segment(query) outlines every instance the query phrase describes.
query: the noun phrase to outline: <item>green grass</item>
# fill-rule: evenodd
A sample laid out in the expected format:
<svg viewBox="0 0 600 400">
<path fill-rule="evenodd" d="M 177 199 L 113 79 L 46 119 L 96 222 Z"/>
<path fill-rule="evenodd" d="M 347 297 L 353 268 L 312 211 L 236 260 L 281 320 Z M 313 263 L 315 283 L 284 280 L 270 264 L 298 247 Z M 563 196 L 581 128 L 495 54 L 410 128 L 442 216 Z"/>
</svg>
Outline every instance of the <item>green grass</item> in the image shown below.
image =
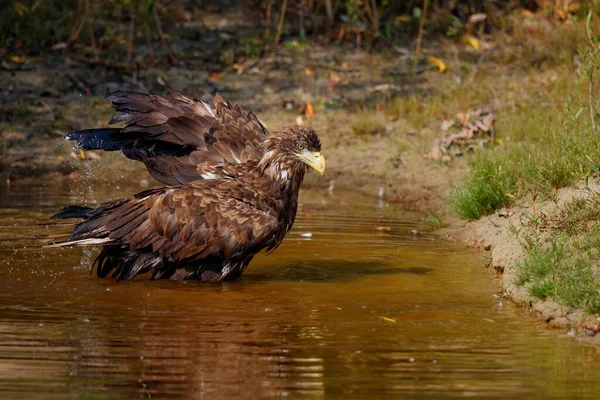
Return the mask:
<svg viewBox="0 0 600 400">
<path fill-rule="evenodd" d="M 434 229 L 440 229 L 446 226 L 445 224 L 440 217 L 430 213 L 427 217 L 426 220 L 427 224 L 433 228 Z"/>
<path fill-rule="evenodd" d="M 565 187 L 588 176 L 596 164 L 600 166 L 600 136 L 593 131 L 583 95 L 576 99 L 568 97 L 567 93 L 582 94 L 581 84 L 569 77 L 565 77 L 552 88 L 542 93 L 547 103 L 529 104 L 527 108 L 520 107 L 499 116 L 499 122 L 496 129 L 506 148 L 497 147 L 480 154 L 470 161 L 471 171 L 467 176 L 465 182 L 456 188 L 451 197 L 451 207 L 457 215 L 468 220 L 477 219 L 509 204 L 510 200 L 531 193 L 547 195 L 555 188 Z"/>
<path fill-rule="evenodd" d="M 451 197 L 451 207 L 457 215 L 468 220 L 477 219 L 507 205 L 511 200 L 532 193 L 545 196 L 555 188 L 567 186 L 590 175 L 595 165 L 600 165 L 600 136 L 594 132 L 590 119 L 588 88 L 588 78 L 583 67 L 589 60 L 574 65 L 573 60 L 578 53 L 576 48 L 587 45 L 584 23 L 575 23 L 567 28 L 550 30 L 545 37 L 541 34 L 544 30 L 536 26 L 527 26 L 522 29 L 515 25 L 513 36 L 521 39 L 520 44 L 492 54 L 495 65 L 504 64 L 514 66 L 514 75 L 503 82 L 495 82 L 508 75 L 506 71 L 498 77 L 487 77 L 483 74 L 476 84 L 484 88 L 474 88 L 469 97 L 476 99 L 488 99 L 497 115 L 496 134 L 502 145 L 478 154 L 470 162 L 471 169 L 464 182 L 456 187 Z M 483 91 L 489 95 L 476 94 Z"/>
<path fill-rule="evenodd" d="M 519 273 L 517 283 L 523 285 L 527 284 L 532 295 L 541 299 L 551 298 L 569 306 L 585 309 L 593 313 L 600 313 L 600 280 L 597 269 L 600 258 L 597 251 L 593 251 L 585 244 L 580 246 L 578 237 L 571 237 L 563 234 L 554 237 L 542 247 L 537 247 L 531 250 L 525 259 L 517 265 Z M 600 229 L 588 233 L 592 242 L 600 242 Z"/>
<path fill-rule="evenodd" d="M 362 111 L 357 113 L 354 120 L 351 125 L 351 128 L 354 133 L 360 136 L 371 136 L 385 133 L 385 126 L 377 114 L 371 111 Z"/>
<path fill-rule="evenodd" d="M 548 224 L 544 224 L 547 234 L 540 235 L 537 229 L 530 227 L 521 233 L 521 242 L 526 252 L 525 259 L 516 264 L 518 285 L 526 285 L 532 295 L 541 299 L 551 298 L 563 304 L 584 309 L 592 313 L 600 313 L 600 193 L 589 190 L 586 197 L 576 198 L 563 205 L 550 216 L 543 216 Z"/>
<path fill-rule="evenodd" d="M 507 205 L 511 200 L 509 195 L 513 190 L 518 181 L 518 172 L 511 168 L 504 166 L 497 160 L 486 158 L 482 158 L 474 162 L 472 175 L 470 177 L 465 186 L 455 189 L 452 195 L 451 209 L 462 218 L 468 220 L 473 220 L 491 213 L 495 210 Z"/>
</svg>

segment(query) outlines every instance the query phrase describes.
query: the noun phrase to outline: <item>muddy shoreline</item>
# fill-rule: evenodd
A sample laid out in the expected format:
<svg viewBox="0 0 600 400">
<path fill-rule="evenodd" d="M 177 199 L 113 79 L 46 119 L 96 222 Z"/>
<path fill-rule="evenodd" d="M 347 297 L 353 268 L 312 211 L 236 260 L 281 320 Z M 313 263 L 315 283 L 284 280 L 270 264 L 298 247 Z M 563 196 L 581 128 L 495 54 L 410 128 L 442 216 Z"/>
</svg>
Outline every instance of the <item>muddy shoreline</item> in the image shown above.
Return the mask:
<svg viewBox="0 0 600 400">
<path fill-rule="evenodd" d="M 441 232 L 450 240 L 459 242 L 480 249 L 488 260 L 488 268 L 500 278 L 500 285 L 505 298 L 520 306 L 530 314 L 546 322 L 550 328 L 556 329 L 560 333 L 575 337 L 580 341 L 598 346 L 600 345 L 600 335 L 597 334 L 600 326 L 600 318 L 581 309 L 564 305 L 552 300 L 542 300 L 531 295 L 526 285 L 518 285 L 516 264 L 524 260 L 525 254 L 523 247 L 515 233 L 527 226 L 523 217 L 534 212 L 551 214 L 565 204 L 577 198 L 585 198 L 591 191 L 599 191 L 600 182 L 588 182 L 587 188 L 583 181 L 576 185 L 557 190 L 555 201 L 546 201 L 536 204 L 530 199 L 523 199 L 509 208 L 472 222 L 457 221 Z"/>
</svg>

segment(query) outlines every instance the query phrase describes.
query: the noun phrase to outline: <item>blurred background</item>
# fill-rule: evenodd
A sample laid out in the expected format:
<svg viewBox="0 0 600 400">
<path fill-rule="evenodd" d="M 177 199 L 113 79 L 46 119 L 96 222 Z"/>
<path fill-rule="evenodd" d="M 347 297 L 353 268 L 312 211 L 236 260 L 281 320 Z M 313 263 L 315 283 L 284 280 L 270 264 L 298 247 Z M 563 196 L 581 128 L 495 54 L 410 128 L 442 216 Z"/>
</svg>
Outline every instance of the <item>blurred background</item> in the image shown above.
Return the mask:
<svg viewBox="0 0 600 400">
<path fill-rule="evenodd" d="M 588 43 L 583 25 L 589 10 L 597 10 L 595 1 L 543 0 L 482 1 L 472 0 L 249 0 L 211 1 L 189 0 L 2 0 L 0 16 L 0 96 L 1 170 L 7 181 L 45 174 L 77 174 L 83 163 L 98 161 L 104 154 L 74 152 L 57 138 L 73 130 L 106 125 L 112 109 L 101 97 L 114 90 L 164 91 L 167 84 L 191 96 L 207 100 L 217 93 L 254 111 L 271 128 L 286 124 L 311 124 L 319 131 L 329 153 L 332 179 L 345 172 L 348 178 L 336 181 L 357 187 L 377 179 L 377 186 L 386 185 L 393 196 L 402 195 L 391 182 L 415 186 L 406 192 L 425 192 L 407 176 L 393 170 L 412 163 L 411 171 L 422 170 L 423 159 L 447 162 L 469 150 L 497 143 L 490 134 L 454 147 L 439 148 L 440 125 L 459 112 L 490 127 L 497 118 L 491 111 L 518 111 L 536 103 L 540 88 L 557 88 L 574 69 L 574 62 L 581 64 L 580 48 Z M 499 118 L 496 128 L 512 129 L 511 118 Z M 124 168 L 116 159 L 101 168 Z M 430 178 L 435 184 L 443 184 L 438 170 Z M 350 156 L 355 163 L 344 163 Z"/>
</svg>

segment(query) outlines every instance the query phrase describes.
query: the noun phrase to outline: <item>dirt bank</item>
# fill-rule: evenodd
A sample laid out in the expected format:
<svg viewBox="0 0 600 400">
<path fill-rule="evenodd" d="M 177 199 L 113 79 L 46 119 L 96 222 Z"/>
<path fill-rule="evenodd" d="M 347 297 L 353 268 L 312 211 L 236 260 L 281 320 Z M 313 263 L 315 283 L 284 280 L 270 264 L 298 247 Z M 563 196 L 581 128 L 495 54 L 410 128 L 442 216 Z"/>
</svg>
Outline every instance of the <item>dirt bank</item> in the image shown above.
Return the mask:
<svg viewBox="0 0 600 400">
<path fill-rule="evenodd" d="M 524 244 L 520 233 L 531 229 L 531 215 L 554 215 L 567 205 L 577 199 L 587 199 L 600 189 L 600 182 L 582 182 L 575 186 L 559 189 L 552 200 L 535 201 L 530 198 L 519 202 L 510 207 L 476 221 L 467 223 L 456 221 L 443 232 L 451 240 L 455 240 L 478 248 L 485 252 L 489 267 L 499 276 L 504 297 L 522 306 L 536 316 L 547 322 L 549 326 L 569 335 L 576 336 L 580 340 L 600 346 L 600 335 L 596 335 L 600 328 L 600 317 L 580 308 L 567 306 L 552 300 L 538 298 L 532 295 L 528 286 L 519 282 L 518 263 L 522 263 L 526 257 Z M 539 242 L 544 242 L 555 232 L 550 231 L 538 232 Z"/>
</svg>

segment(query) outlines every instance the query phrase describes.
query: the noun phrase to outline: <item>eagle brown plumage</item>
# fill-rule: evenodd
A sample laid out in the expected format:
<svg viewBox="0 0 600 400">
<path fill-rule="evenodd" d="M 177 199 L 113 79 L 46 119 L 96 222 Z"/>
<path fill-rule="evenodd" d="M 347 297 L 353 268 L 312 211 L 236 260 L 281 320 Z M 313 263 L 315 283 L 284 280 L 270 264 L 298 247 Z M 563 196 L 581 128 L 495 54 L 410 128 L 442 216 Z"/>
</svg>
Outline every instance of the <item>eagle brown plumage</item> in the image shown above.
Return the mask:
<svg viewBox="0 0 600 400">
<path fill-rule="evenodd" d="M 111 273 L 119 279 L 129 280 L 139 274 L 152 271 L 152 279 L 200 279 L 204 281 L 232 280 L 238 278 L 255 255 L 263 249 L 270 251 L 277 248 L 294 223 L 298 202 L 299 189 L 308 168 L 312 167 L 322 174 L 326 166 L 318 137 L 312 129 L 298 126 L 288 127 L 269 133 L 255 115 L 237 104 L 233 105 L 217 95 L 211 104 L 189 98 L 171 88 L 167 95 L 148 94 L 120 91 L 107 96 L 117 112 L 109 124 L 124 123 L 124 127 L 83 130 L 65 136 L 83 150 L 121 150 L 128 158 L 143 162 L 152 176 L 168 186 L 139 193 L 130 198 L 113 201 L 94 208 L 69 206 L 52 218 L 83 218 L 71 234 L 68 242 L 58 243 L 53 246 L 88 245 L 104 245 L 94 263 L 98 276 L 104 277 Z"/>
</svg>

